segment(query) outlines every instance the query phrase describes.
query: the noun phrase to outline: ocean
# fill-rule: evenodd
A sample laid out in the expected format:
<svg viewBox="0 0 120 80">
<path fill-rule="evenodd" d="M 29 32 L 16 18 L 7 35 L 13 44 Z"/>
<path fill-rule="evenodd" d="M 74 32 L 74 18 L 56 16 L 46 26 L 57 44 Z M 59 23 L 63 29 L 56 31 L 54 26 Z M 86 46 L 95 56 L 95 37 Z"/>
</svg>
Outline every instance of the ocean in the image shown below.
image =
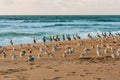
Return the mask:
<svg viewBox="0 0 120 80">
<path fill-rule="evenodd" d="M 38 41 L 36 42 L 40 42 L 42 41 L 42 37 L 45 36 L 46 36 L 48 39 L 50 35 L 53 36 L 59 35 L 60 38 L 62 34 L 70 34 L 71 36 L 74 35 L 78 34 L 82 38 L 87 38 L 87 34 L 89 33 L 93 36 L 95 37 L 97 32 L 100 34 L 103 32 L 109 33 L 107 32 L 112 32 L 113 34 L 119 32 L 120 34 L 120 17 L 119 15 L 113 16 L 96 16 L 98 15 L 92 16 L 94 15 L 90 16 L 77 15 L 75 16 L 39 16 L 35 15 L 37 16 L 0 16 L 0 46 L 7 45 L 11 44 L 9 43 L 11 39 L 13 40 L 14 44 L 32 43 L 32 39 L 34 38 Z"/>
</svg>

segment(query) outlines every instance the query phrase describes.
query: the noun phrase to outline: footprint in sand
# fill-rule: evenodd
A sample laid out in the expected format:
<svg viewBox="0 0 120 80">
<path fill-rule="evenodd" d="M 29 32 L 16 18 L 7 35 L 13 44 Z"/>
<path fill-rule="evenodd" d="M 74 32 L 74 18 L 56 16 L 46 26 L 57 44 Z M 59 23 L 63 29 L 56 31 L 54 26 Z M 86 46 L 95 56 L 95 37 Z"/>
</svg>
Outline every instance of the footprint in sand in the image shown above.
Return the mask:
<svg viewBox="0 0 120 80">
<path fill-rule="evenodd" d="M 65 75 L 68 76 L 75 76 L 76 74 L 76 72 L 69 72 Z"/>
<path fill-rule="evenodd" d="M 55 78 L 47 79 L 41 79 L 44 80 L 59 80 L 63 77 L 53 77 Z"/>
<path fill-rule="evenodd" d="M 60 71 L 56 69 L 53 71 L 58 72 Z"/>
</svg>

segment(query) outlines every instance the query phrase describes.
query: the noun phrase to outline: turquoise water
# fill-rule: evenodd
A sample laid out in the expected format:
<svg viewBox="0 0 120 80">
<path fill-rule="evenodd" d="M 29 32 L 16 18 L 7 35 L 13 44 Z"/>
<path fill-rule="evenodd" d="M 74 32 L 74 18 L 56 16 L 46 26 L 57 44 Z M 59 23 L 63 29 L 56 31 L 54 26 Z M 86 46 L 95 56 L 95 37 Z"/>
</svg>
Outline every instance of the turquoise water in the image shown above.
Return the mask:
<svg viewBox="0 0 120 80">
<path fill-rule="evenodd" d="M 70 34 L 72 36 L 73 34 L 77 34 L 81 36 L 82 38 L 86 38 L 88 33 L 92 34 L 90 35 L 96 36 L 97 31 L 100 35 L 103 32 L 107 32 L 111 31 L 112 33 L 119 32 L 120 34 L 120 16 L 0 16 L 0 45 L 9 45 L 9 41 L 12 39 L 15 44 L 28 43 L 32 43 L 32 40 L 35 36 L 35 40 L 36 38 L 37 42 L 41 42 L 43 36 L 45 36 L 47 37 L 51 35 L 51 36 L 66 34 Z"/>
</svg>

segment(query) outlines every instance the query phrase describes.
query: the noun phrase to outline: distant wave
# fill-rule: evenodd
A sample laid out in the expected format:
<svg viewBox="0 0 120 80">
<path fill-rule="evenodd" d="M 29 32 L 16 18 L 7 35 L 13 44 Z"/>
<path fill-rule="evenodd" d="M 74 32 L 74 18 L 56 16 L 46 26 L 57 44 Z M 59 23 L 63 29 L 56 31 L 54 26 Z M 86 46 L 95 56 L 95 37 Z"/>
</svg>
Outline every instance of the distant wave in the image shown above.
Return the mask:
<svg viewBox="0 0 120 80">
<path fill-rule="evenodd" d="M 46 32 L 42 32 L 34 33 L 24 33 L 12 32 L 2 32 L 1 34 L 0 32 L 0 37 L 11 36 L 12 37 L 19 36 L 17 37 L 22 36 L 39 36 L 47 34 Z"/>
<path fill-rule="evenodd" d="M 120 22 L 120 16 L 115 15 L 117 16 L 79 16 L 75 15 L 77 16 L 0 16 L 0 20 L 14 20 L 18 21 L 19 20 L 23 20 L 23 22 L 29 23 L 33 22 L 31 23 L 42 22 L 67 22 L 82 21 L 88 21 L 103 22 Z"/>
</svg>

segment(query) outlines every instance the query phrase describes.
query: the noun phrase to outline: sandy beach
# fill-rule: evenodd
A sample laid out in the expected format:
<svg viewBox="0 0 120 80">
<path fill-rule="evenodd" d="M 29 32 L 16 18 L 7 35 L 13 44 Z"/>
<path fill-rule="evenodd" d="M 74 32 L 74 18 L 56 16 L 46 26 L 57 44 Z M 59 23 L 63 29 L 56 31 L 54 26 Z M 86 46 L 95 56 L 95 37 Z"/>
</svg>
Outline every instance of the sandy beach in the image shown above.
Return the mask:
<svg viewBox="0 0 120 80">
<path fill-rule="evenodd" d="M 15 45 L 3 46 L 0 48 L 1 52 L 0 57 L 0 80 L 120 80 L 120 64 L 119 56 L 114 56 L 116 57 L 111 56 L 111 54 L 116 54 L 117 50 L 120 49 L 120 41 L 119 36 L 116 36 L 117 40 L 115 40 L 111 38 L 105 38 L 107 39 L 102 38 L 98 38 L 79 40 L 64 41 L 50 42 L 43 43 L 27 44 L 23 44 L 22 46 L 18 45 Z M 96 48 L 97 50 L 97 45 L 99 45 L 101 49 L 101 54 L 103 55 L 97 55 Z M 28 58 L 29 54 L 30 55 L 34 56 L 35 60 L 33 61 L 29 61 Z M 25 56 L 20 57 L 20 53 L 23 49 L 26 53 Z M 2 57 L 3 57 L 2 51 L 5 52 L 6 56 L 4 60 Z M 57 49 L 55 49 L 54 50 L 53 45 L 57 45 Z M 16 57 L 14 59 L 10 56 L 15 55 Z M 73 52 L 69 52 L 71 50 L 69 49 L 74 49 Z M 105 52 L 105 49 L 109 50 L 107 51 L 109 52 Z M 80 55 L 83 53 L 84 51 L 84 55 Z M 38 54 L 40 54 L 39 56 L 38 58 Z M 85 52 L 86 49 L 86 54 Z"/>
</svg>

